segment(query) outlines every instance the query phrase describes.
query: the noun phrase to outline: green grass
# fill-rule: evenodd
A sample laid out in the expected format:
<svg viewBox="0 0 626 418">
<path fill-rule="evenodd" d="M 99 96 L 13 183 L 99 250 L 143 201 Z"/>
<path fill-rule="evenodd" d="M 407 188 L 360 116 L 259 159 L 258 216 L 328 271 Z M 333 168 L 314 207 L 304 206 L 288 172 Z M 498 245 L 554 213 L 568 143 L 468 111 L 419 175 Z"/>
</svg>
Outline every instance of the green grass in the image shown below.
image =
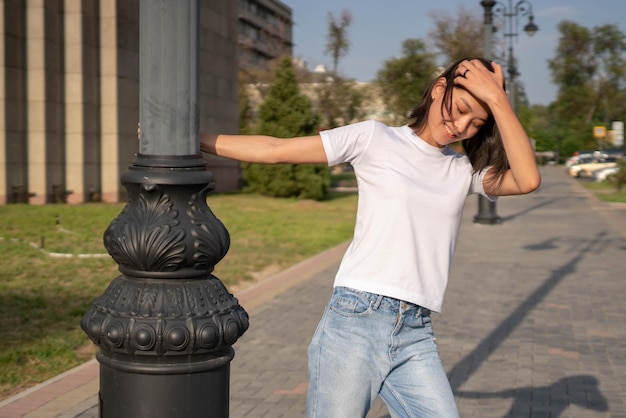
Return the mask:
<svg viewBox="0 0 626 418">
<path fill-rule="evenodd" d="M 607 202 L 622 203 L 626 203 L 626 192 L 609 192 L 605 193 L 598 193 L 597 196 L 602 200 Z"/>
<path fill-rule="evenodd" d="M 607 182 L 582 182 L 584 187 L 594 192 L 595 195 L 600 199 L 607 202 L 626 203 L 626 187 L 622 187 L 622 191 L 617 191 L 617 189 L 613 186 Z"/>
<path fill-rule="evenodd" d="M 52 257 L 42 250 L 55 253 L 84 254 L 102 254 L 106 252 L 102 242 L 103 232 L 123 208 L 124 204 L 85 204 L 81 205 L 48 205 L 44 206 L 12 205 L 0 206 L 0 257 L 3 267 L 0 273 L 0 400 L 73 367 L 92 357 L 95 349 L 79 326 L 80 320 L 94 299 L 99 296 L 119 273 L 111 258 L 66 258 Z M 214 272 L 228 287 L 249 280 L 262 278 L 348 240 L 351 236 L 356 208 L 356 194 L 335 195 L 323 202 L 289 199 L 274 199 L 256 195 L 238 194 L 234 195 L 209 195 L 208 202 L 210 208 L 225 225 L 231 235 L 231 246 L 227 255 L 216 267 Z"/>
</svg>

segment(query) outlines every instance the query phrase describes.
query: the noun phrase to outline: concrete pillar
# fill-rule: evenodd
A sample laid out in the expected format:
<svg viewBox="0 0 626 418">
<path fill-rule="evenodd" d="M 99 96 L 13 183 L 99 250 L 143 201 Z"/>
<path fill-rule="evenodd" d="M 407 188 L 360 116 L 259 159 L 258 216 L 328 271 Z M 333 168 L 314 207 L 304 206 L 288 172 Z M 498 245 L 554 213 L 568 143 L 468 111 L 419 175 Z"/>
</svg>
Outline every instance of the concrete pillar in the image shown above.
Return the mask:
<svg viewBox="0 0 626 418">
<path fill-rule="evenodd" d="M 67 203 L 79 203 L 85 201 L 84 190 L 84 142 L 85 138 L 84 131 L 83 53 L 82 0 L 64 0 L 64 11 L 65 81 L 65 188 L 72 193 L 67 196 Z"/>
<path fill-rule="evenodd" d="M 120 190 L 119 173 L 119 139 L 118 102 L 118 77 L 117 70 L 118 66 L 117 39 L 117 0 L 100 1 L 100 63 L 101 85 L 101 186 L 101 199 L 106 202 L 117 202 Z"/>
<path fill-rule="evenodd" d="M 46 85 L 45 62 L 45 19 L 44 0 L 27 0 L 26 20 L 27 28 L 27 81 L 28 123 L 27 130 L 28 152 L 28 192 L 34 194 L 28 201 L 32 204 L 46 204 L 46 168 L 47 164 L 46 153 Z"/>
</svg>

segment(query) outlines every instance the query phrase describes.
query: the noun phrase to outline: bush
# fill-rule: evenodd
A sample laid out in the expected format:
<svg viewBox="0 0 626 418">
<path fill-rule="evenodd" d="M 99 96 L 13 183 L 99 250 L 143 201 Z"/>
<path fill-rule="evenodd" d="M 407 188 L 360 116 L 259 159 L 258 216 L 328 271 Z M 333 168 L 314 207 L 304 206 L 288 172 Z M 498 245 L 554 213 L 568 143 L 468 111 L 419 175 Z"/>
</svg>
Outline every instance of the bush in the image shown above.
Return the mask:
<svg viewBox="0 0 626 418">
<path fill-rule="evenodd" d="M 246 191 L 274 197 L 296 197 L 306 199 L 322 200 L 327 195 L 330 185 L 330 179 L 329 170 L 326 165 L 318 164 L 294 165 L 296 164 L 264 165 L 246 163 L 242 165 L 243 169 L 243 177 L 247 184 Z"/>
<path fill-rule="evenodd" d="M 618 192 L 621 191 L 623 185 L 626 184 L 626 161 L 621 159 L 618 163 L 619 170 L 614 174 L 612 174 L 609 178 L 610 183 L 616 188 Z"/>
<path fill-rule="evenodd" d="M 283 138 L 291 138 L 295 137 L 313 135 L 317 132 L 318 118 L 313 111 L 311 102 L 307 97 L 300 94 L 293 67 L 290 57 L 285 57 L 281 62 L 269 91 L 266 99 L 259 109 L 260 122 L 257 134 Z M 246 191 L 253 192 L 275 197 L 293 197 L 320 200 L 326 196 L 330 186 L 330 171 L 326 164 L 310 164 L 296 165 L 292 164 L 274 165 L 247 164 L 242 164 L 242 175 L 246 183 Z"/>
</svg>

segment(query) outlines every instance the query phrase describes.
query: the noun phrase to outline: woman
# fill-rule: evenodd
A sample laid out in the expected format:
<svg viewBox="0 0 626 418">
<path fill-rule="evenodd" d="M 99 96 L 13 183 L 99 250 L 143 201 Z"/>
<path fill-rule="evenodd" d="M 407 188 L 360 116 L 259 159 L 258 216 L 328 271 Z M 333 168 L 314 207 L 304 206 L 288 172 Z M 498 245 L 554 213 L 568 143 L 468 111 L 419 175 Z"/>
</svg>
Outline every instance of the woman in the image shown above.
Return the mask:
<svg viewBox="0 0 626 418">
<path fill-rule="evenodd" d="M 493 200 L 498 196 L 530 193 L 540 185 L 540 178 L 531 144 L 510 105 L 504 89 L 503 71 L 500 65 L 481 59 L 464 59 L 454 64 L 433 82 L 411 114 L 409 123 L 401 127 L 388 127 L 372 120 L 322 132 L 318 135 L 287 140 L 264 136 L 201 135 L 201 151 L 237 160 L 258 163 L 327 163 L 331 166 L 348 161 L 354 167 L 359 189 L 359 198 L 354 236 L 336 275 L 333 293 L 309 347 L 309 389 L 306 414 L 310 417 L 364 417 L 379 393 L 394 417 L 457 417 L 458 413 L 450 386 L 440 360 L 432 330 L 430 314 L 441 310 L 465 200 L 469 194 L 480 193 Z M 448 145 L 461 140 L 467 155 L 456 154 Z"/>
</svg>

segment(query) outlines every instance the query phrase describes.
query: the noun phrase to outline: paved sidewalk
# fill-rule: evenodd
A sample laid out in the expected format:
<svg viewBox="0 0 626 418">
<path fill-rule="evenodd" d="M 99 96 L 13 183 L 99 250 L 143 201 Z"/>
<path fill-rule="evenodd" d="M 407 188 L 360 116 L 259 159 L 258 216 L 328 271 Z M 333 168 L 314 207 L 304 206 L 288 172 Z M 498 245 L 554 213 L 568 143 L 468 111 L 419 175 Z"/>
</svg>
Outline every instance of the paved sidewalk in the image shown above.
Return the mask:
<svg viewBox="0 0 626 418">
<path fill-rule="evenodd" d="M 463 417 L 626 417 L 626 316 L 623 312 L 623 295 L 626 290 L 626 207 L 601 203 L 567 175 L 562 167 L 542 167 L 543 184 L 540 190 L 527 196 L 501 198 L 496 208 L 504 223 L 491 226 L 474 224 L 472 220 L 477 211 L 476 196 L 468 200 L 443 314 L 433 316 L 441 354 Z M 265 417 L 303 418 L 306 398 L 306 349 L 331 291 L 333 277 L 345 245 L 320 255 L 251 288 L 235 293 L 250 315 L 250 328 L 235 345 L 236 356 L 231 365 L 230 409 L 232 418 Z M 93 361 L 0 403 L 0 417 L 97 418 L 98 364 Z M 383 418 L 389 416 L 383 403 L 378 399 L 367 418 Z"/>
</svg>

